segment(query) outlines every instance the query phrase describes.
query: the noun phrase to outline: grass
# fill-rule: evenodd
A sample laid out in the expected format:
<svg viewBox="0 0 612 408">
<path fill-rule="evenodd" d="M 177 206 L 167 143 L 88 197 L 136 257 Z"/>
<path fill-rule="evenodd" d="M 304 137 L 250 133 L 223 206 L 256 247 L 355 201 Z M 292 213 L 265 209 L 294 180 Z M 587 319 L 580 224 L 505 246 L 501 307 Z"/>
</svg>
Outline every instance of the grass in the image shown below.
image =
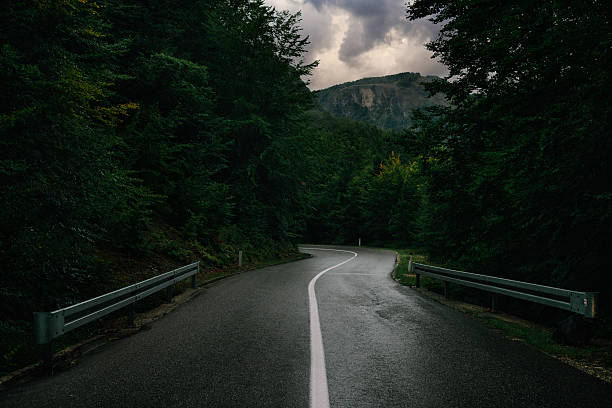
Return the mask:
<svg viewBox="0 0 612 408">
<path fill-rule="evenodd" d="M 418 251 L 410 249 L 401 249 L 396 251 L 399 255 L 399 264 L 395 272 L 394 279 L 403 285 L 408 286 L 416 286 L 416 275 L 409 272 L 408 266 L 410 253 L 413 255 L 413 262 L 430 264 L 426 256 Z M 420 282 L 421 286 L 437 293 L 443 293 L 444 285 L 442 281 L 424 276 L 420 276 Z"/>
<path fill-rule="evenodd" d="M 421 288 L 427 289 L 423 293 L 428 294 L 439 301 L 465 313 L 477 318 L 489 326 L 501 331 L 505 336 L 515 341 L 524 342 L 555 358 L 559 359 L 579 369 L 608 382 L 612 382 L 612 344 L 593 344 L 582 347 L 560 345 L 552 339 L 553 328 L 545 326 L 538 325 L 510 315 L 498 313 L 492 313 L 482 306 L 465 307 L 467 302 L 476 300 L 476 304 L 483 303 L 479 301 L 487 296 L 482 293 L 475 294 L 473 290 L 456 285 L 452 285 L 448 295 L 454 301 L 447 301 L 441 296 L 430 293 L 444 294 L 444 285 L 441 280 L 420 276 Z M 414 253 L 413 261 L 421 263 L 429 263 L 424 255 L 411 250 L 398 250 L 400 257 L 399 265 L 394 273 L 394 279 L 403 285 L 415 287 L 416 283 L 416 275 L 408 273 L 409 253 Z"/>
<path fill-rule="evenodd" d="M 490 326 L 499 330 L 510 339 L 522 341 L 536 348 L 549 355 L 565 362 L 581 370 L 598 377 L 607 382 L 612 382 L 612 351 L 609 346 L 590 345 L 579 347 L 558 344 L 552 338 L 552 330 L 548 330 L 536 327 L 530 327 L 515 323 L 503 321 L 488 313 L 480 313 L 476 316 Z"/>
</svg>

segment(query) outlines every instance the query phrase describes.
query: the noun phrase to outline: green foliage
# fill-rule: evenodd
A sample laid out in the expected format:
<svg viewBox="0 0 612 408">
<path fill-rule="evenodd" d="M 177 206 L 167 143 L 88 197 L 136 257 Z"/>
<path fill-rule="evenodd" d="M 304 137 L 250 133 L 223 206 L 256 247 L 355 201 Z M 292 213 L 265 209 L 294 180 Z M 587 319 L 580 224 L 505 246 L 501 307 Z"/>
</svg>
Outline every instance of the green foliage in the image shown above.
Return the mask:
<svg viewBox="0 0 612 408">
<path fill-rule="evenodd" d="M 293 241 L 303 227 L 303 171 L 293 164 L 300 148 L 295 139 L 303 124 L 303 111 L 311 105 L 312 95 L 302 80 L 316 66 L 302 60 L 308 40 L 300 33 L 300 15 L 276 11 L 259 0 L 174 2 L 170 1 L 103 0 L 95 2 L 75 0 L 21 2 L 8 0 L 0 17 L 0 300 L 0 321 L 18 327 L 8 321 L 29 322 L 32 311 L 52 310 L 93 295 L 110 282 L 98 253 L 108 250 L 155 252 L 181 263 L 199 259 L 215 267 L 228 267 L 238 248 L 250 251 L 248 258 L 273 257 L 296 249 Z M 0 353 L 6 359 L 19 359 L 17 350 L 3 340 Z"/>
<path fill-rule="evenodd" d="M 314 110 L 308 113 L 310 125 L 303 133 L 308 136 L 304 143 L 303 160 L 311 166 L 304 181 L 309 210 L 306 214 L 306 240 L 316 242 L 346 243 L 355 244 L 360 237 L 370 245 L 387 242 L 408 243 L 414 241 L 414 222 L 419 200 L 414 163 L 401 161 L 399 154 L 394 153 L 393 148 L 398 146 L 394 142 L 397 135 L 366 124 L 333 117 L 325 112 Z"/>
<path fill-rule="evenodd" d="M 4 374 L 12 370 L 20 368 L 18 362 L 23 360 L 31 350 L 30 341 L 32 326 L 31 322 L 16 320 L 0 320 L 0 344 L 2 344 L 0 359 L 0 374 Z"/>
<path fill-rule="evenodd" d="M 139 219 L 142 215 L 130 215 L 140 204 L 130 205 L 129 197 L 140 197 L 139 192 L 128 177 L 119 171 L 112 150 L 118 143 L 112 132 L 113 109 L 108 82 L 114 78 L 107 63 L 118 51 L 109 43 L 91 34 L 104 24 L 96 19 L 94 6 L 76 1 L 27 4 L 22 2 L 9 2 L 0 20 L 1 53 L 0 140 L 1 195 L 0 226 L 0 262 L 3 268 L 0 283 L 4 293 L 0 309 L 13 318 L 30 318 L 28 312 L 33 308 L 48 308 L 71 301 L 78 292 L 78 287 L 92 277 L 89 252 L 92 243 L 129 218 Z M 120 209 L 116 214 L 119 219 L 108 216 L 103 212 L 109 208 Z"/>
<path fill-rule="evenodd" d="M 534 3 L 483 1 L 461 3 L 427 0 L 419 0 L 407 8 L 410 18 L 428 17 L 442 24 L 441 35 L 427 46 L 449 67 L 453 81 L 437 82 L 430 89 L 448 94 L 454 106 L 429 116 L 424 115 L 408 137 L 418 142 L 425 141 L 426 151 L 422 158 L 424 204 L 419 220 L 422 241 L 434 259 L 473 270 L 558 286 L 602 291 L 609 298 L 611 264 L 606 250 L 612 243 L 610 228 L 612 205 L 609 184 L 611 146 L 608 135 L 610 114 L 608 69 L 610 62 L 609 27 L 603 2 L 577 2 L 559 1 Z"/>
</svg>

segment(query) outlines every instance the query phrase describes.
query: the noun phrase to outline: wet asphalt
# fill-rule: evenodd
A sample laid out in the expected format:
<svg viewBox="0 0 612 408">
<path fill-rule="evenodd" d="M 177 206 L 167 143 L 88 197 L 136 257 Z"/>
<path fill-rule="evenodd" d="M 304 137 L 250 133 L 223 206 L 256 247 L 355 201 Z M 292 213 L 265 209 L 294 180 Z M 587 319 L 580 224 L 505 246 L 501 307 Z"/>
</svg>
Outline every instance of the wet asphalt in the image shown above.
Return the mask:
<svg viewBox="0 0 612 408">
<path fill-rule="evenodd" d="M 0 407 L 310 407 L 310 349 L 308 283 L 318 273 L 351 257 L 348 253 L 306 250 L 315 257 L 301 261 L 260 269 L 219 281 L 201 294 L 152 325 L 151 329 L 112 343 L 85 357 L 72 369 L 0 393 Z M 357 258 L 322 275 L 315 285 L 324 348 L 330 407 L 612 407 L 612 386 L 553 359 L 520 342 L 510 340 L 476 320 L 440 304 L 394 282 L 390 276 L 396 255 L 390 251 L 356 248 L 342 248 L 358 252 Z"/>
</svg>

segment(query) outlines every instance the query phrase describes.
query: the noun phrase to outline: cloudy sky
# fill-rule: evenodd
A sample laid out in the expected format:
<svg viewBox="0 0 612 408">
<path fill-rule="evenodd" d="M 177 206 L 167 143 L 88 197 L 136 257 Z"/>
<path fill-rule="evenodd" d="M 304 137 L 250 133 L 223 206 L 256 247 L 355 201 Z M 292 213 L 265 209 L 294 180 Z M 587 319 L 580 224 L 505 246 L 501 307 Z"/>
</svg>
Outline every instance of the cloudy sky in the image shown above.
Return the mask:
<svg viewBox="0 0 612 408">
<path fill-rule="evenodd" d="M 314 90 L 328 87 L 340 83 L 372 76 L 380 76 L 410 71 L 428 75 L 445 75 L 447 71 L 444 66 L 431 58 L 431 54 L 423 45 L 437 35 L 437 28 L 427 20 L 410 22 L 406 18 L 405 0 L 265 0 L 269 5 L 274 6 L 277 10 L 302 11 L 302 26 L 305 35 L 309 35 L 311 43 L 306 58 L 308 62 L 319 60 L 320 62 L 311 79 L 310 88 Z"/>
</svg>

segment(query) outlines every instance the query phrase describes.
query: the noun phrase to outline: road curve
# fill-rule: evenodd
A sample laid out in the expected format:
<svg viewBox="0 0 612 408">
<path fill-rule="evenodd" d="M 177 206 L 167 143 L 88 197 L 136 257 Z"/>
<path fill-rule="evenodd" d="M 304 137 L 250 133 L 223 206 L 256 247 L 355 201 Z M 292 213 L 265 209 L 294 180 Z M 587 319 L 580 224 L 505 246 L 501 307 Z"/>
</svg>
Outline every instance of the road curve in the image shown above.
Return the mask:
<svg viewBox="0 0 612 408">
<path fill-rule="evenodd" d="M 327 395 L 319 399 L 331 407 L 608 407 L 612 406 L 612 386 L 550 358 L 522 343 L 509 340 L 479 322 L 395 283 L 390 277 L 395 255 L 390 251 L 345 247 L 324 248 L 355 252 L 356 257 L 347 252 L 325 251 L 318 247 L 309 247 L 314 258 L 266 268 L 235 276 L 216 283 L 194 299 L 153 324 L 151 329 L 108 345 L 98 352 L 88 356 L 70 370 L 0 393 L 0 407 L 310 407 L 320 395 L 313 386 L 312 336 L 313 306 L 318 315 L 323 366 Z M 314 306 L 308 288 L 311 282 L 316 301 Z"/>
</svg>

